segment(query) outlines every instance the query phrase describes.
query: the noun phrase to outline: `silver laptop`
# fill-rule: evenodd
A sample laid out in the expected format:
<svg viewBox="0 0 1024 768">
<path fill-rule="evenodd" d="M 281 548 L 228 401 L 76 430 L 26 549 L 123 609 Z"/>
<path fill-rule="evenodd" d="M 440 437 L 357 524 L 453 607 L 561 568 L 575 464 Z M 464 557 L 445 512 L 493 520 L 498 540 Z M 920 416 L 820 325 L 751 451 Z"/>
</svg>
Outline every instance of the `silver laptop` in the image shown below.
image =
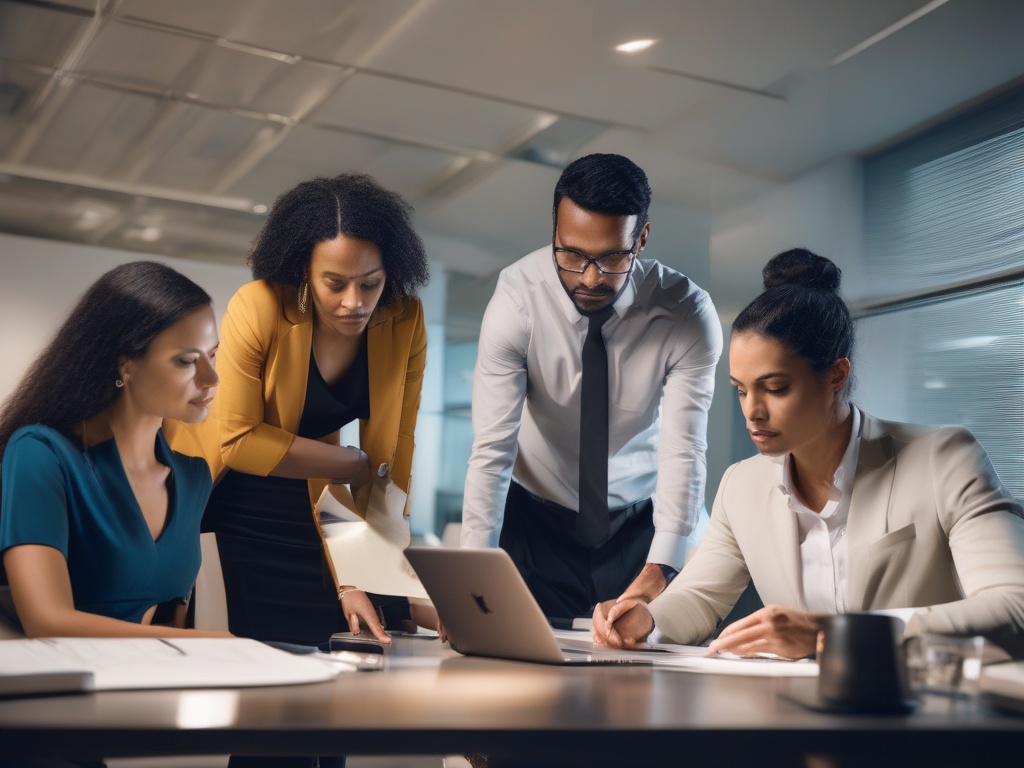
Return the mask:
<svg viewBox="0 0 1024 768">
<path fill-rule="evenodd" d="M 651 651 L 616 651 L 596 646 L 587 634 L 570 644 L 559 641 L 511 559 L 503 549 L 486 549 L 430 547 L 408 547 L 405 554 L 431 599 L 445 628 L 451 647 L 462 654 L 554 664 L 651 665 Z"/>
</svg>

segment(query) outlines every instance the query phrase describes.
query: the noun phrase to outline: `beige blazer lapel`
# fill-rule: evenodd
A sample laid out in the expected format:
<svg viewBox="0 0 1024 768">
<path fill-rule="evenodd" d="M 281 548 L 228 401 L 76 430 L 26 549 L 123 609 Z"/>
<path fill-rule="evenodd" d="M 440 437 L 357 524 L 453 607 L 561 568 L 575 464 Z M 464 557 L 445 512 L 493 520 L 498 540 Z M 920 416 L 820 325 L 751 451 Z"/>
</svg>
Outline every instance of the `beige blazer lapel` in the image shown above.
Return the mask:
<svg viewBox="0 0 1024 768">
<path fill-rule="evenodd" d="M 759 554 L 761 556 L 770 556 L 774 561 L 757 570 L 751 569 L 751 573 L 759 572 L 772 574 L 770 580 L 775 583 L 775 589 L 764 589 L 764 595 L 779 595 L 779 604 L 805 608 L 802 586 L 802 571 L 798 532 L 795 514 L 790 507 L 787 496 L 775 485 L 769 490 L 768 509 L 764 519 L 764 532 L 766 544 Z"/>
<path fill-rule="evenodd" d="M 848 560 L 849 564 L 847 606 L 850 611 L 866 610 L 871 604 L 878 586 L 873 580 L 872 562 L 870 544 L 887 533 L 895 469 L 893 441 L 882 423 L 861 411 L 863 421 L 856 476 L 850 503 L 847 526 Z"/>
</svg>

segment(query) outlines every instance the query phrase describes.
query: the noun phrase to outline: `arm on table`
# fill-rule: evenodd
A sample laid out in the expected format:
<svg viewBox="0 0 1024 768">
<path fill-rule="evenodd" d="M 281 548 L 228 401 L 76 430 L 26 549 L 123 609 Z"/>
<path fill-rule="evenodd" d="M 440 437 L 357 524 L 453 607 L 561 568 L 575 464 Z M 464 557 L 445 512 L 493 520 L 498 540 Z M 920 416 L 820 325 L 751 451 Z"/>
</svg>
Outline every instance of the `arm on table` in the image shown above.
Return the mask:
<svg viewBox="0 0 1024 768">
<path fill-rule="evenodd" d="M 71 583 L 66 561 L 62 552 L 50 546 L 25 544 L 12 547 L 4 552 L 3 560 L 16 610 L 26 636 L 31 637 L 232 637 L 229 632 L 196 630 L 147 623 L 156 611 L 156 605 L 149 609 L 142 623 L 138 624 L 77 610 L 74 605 Z"/>
<path fill-rule="evenodd" d="M 722 501 L 723 491 L 734 469 L 729 467 L 720 485 L 709 527 L 702 543 L 674 580 L 648 605 L 639 605 L 647 602 L 644 597 L 624 598 L 599 605 L 594 611 L 595 641 L 613 647 L 616 640 L 609 630 L 609 624 L 614 624 L 618 636 L 629 635 L 635 643 L 646 638 L 655 625 L 669 641 L 685 645 L 698 644 L 710 635 L 735 604 L 751 578 L 729 523 L 728 514 Z M 621 631 L 615 622 L 626 621 Z M 644 613 L 649 614 L 651 621 L 648 626 Z"/>
<path fill-rule="evenodd" d="M 982 634 L 1017 658 L 1024 658 L 1024 519 L 1020 505 L 1002 486 L 983 448 L 967 430 L 958 428 L 940 430 L 932 439 L 931 450 L 932 480 L 941 525 L 946 533 L 958 577 L 965 595 L 964 599 L 926 608 L 915 613 L 908 624 L 907 634 L 927 632 L 958 634 Z"/>
<path fill-rule="evenodd" d="M 683 567 L 690 545 L 689 537 L 696 527 L 703 509 L 707 470 L 706 461 L 708 412 L 714 391 L 715 371 L 722 349 L 722 333 L 719 321 L 709 301 L 699 307 L 676 331 L 679 335 L 665 380 L 658 452 L 658 479 L 653 501 L 655 534 L 645 567 L 621 597 L 642 597 L 650 601 L 663 591 L 667 583 L 657 564 L 664 564 L 678 570 Z"/>
</svg>

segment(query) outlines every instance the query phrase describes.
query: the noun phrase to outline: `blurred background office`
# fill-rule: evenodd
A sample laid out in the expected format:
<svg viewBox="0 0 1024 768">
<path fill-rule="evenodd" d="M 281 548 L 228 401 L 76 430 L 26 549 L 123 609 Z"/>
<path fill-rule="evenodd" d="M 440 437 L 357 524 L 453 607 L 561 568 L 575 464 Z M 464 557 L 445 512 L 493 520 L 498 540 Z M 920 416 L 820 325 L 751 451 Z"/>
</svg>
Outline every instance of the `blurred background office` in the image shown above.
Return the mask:
<svg viewBox="0 0 1024 768">
<path fill-rule="evenodd" d="M 470 394 L 479 322 L 500 268 L 551 239 L 550 196 L 562 166 L 584 153 L 625 153 L 648 171 L 655 192 L 648 254 L 685 273 L 711 292 L 725 328 L 760 288 L 759 266 L 780 249 L 804 245 L 837 261 L 858 320 L 860 368 L 869 371 L 855 398 L 873 414 L 903 421 L 964 424 L 978 435 L 1013 494 L 1024 497 L 1024 5 L 1010 0 L 192 0 L 0 0 L 0 395 L 5 397 L 82 289 L 111 265 L 145 256 L 167 261 L 209 289 L 221 313 L 234 290 L 249 278 L 244 255 L 274 197 L 304 178 L 348 171 L 367 172 L 413 201 L 434 274 L 424 296 L 430 345 L 414 468 L 413 528 L 433 534 L 458 517 L 471 437 Z M 722 362 L 710 421 L 708 507 L 725 466 L 753 452 Z"/>
</svg>

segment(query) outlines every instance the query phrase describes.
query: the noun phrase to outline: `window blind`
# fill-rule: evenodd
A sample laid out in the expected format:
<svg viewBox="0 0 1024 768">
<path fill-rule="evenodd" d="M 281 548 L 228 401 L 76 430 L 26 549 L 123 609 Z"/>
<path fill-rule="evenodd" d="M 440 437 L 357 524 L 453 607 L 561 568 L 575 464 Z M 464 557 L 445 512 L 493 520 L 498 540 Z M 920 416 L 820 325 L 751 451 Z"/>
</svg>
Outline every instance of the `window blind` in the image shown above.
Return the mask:
<svg viewBox="0 0 1024 768">
<path fill-rule="evenodd" d="M 933 425 L 961 424 L 972 430 L 987 450 L 998 473 L 1013 495 L 1024 498 L 1024 101 L 1024 88 L 1016 88 L 899 146 L 865 160 L 865 241 L 869 302 L 877 309 L 857 312 L 857 402 L 879 417 Z"/>
</svg>

